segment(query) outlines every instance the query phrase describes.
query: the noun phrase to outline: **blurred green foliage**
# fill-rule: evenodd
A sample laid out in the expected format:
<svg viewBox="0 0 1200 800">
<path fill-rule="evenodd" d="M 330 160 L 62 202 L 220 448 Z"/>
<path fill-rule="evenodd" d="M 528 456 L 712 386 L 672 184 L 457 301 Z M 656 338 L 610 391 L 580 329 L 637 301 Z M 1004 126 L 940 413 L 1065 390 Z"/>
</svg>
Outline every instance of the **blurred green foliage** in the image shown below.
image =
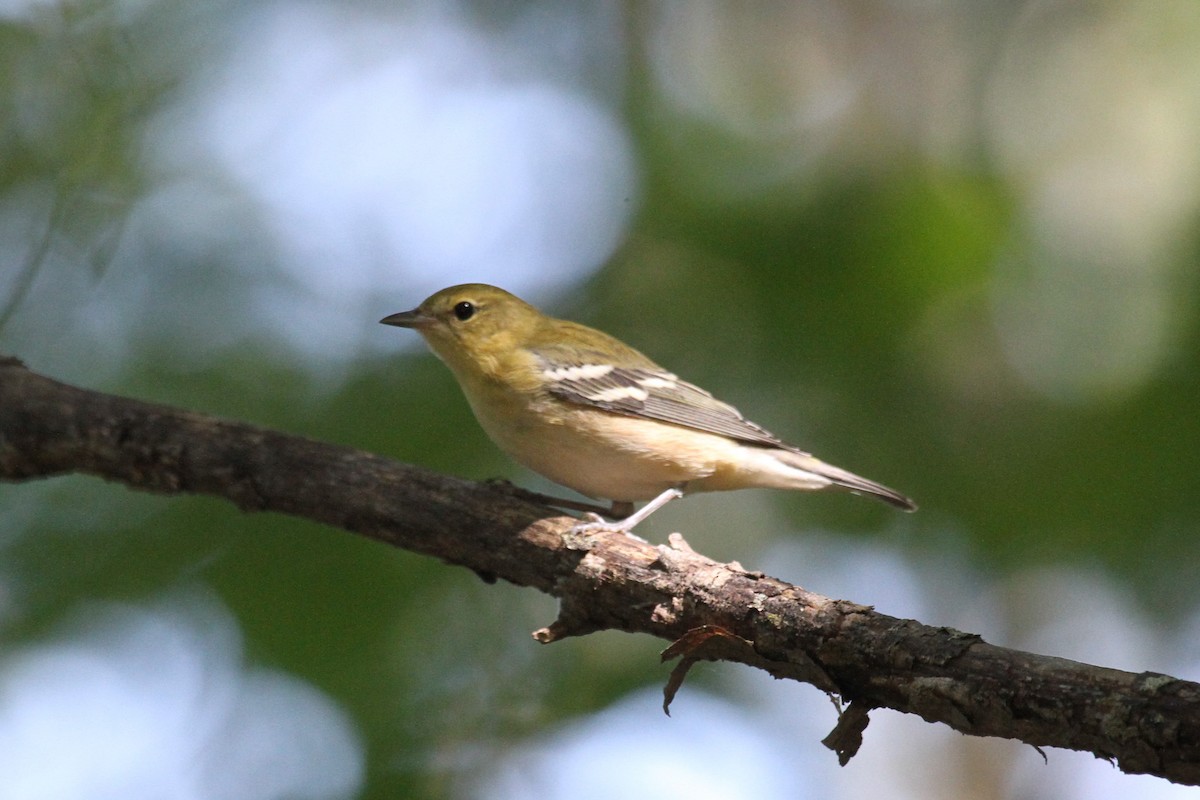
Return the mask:
<svg viewBox="0 0 1200 800">
<path fill-rule="evenodd" d="M 660 112 L 636 71 L 627 122 L 636 135 L 645 178 L 639 213 L 626 245 L 605 268 L 555 297 L 536 298 L 551 312 L 603 327 L 734 404 L 770 429 L 836 463 L 911 493 L 923 510 L 900 524 L 888 508 L 842 496 L 768 495 L 794 529 L 759 536 L 793 536 L 811 527 L 857 535 L 888 535 L 904 525 L 904 545 L 921 558 L 928 542 L 955 536 L 981 569 L 1002 571 L 1040 563 L 1100 564 L 1165 619 L 1192 605 L 1200 519 L 1200 356 L 1194 287 L 1181 280 L 1178 342 L 1152 378 L 1124 393 L 1065 404 L 1025 387 L 999 352 L 990 309 L 996 262 L 1020 249 L 1013 188 L 982 160 L 949 166 L 915 151 L 896 153 L 887 169 L 840 172 L 733 200 L 703 194 L 677 177 L 689 164 L 666 140 L 680 122 Z M 148 498 L 73 476 L 35 485 L 0 485 L 0 562 L 14 598 L 0 625 L 9 646 L 38 638 L 66 611 L 91 598 L 148 598 L 178 583 L 202 582 L 216 588 L 243 626 L 250 658 L 290 670 L 334 696 L 350 711 L 368 743 L 369 797 L 439 795 L 449 791 L 457 771 L 481 768 L 480 741 L 502 742 L 607 704 L 637 686 L 664 681 L 655 643 L 608 634 L 540 649 L 527 633 L 553 619 L 552 601 L 304 521 L 242 512 L 208 498 Z M 128 213 L 163 177 L 148 173 L 140 153 L 153 135 L 149 123 L 188 64 L 152 45 L 162 29 L 185 12 L 155 3 L 127 24 L 117 6 L 95 1 L 0 25 L 0 192 L 10 205 L 32 195 L 22 241 L 8 241 L 0 307 L 12 306 L 0 345 L 39 369 L 64 342 L 45 321 L 61 319 L 53 300 L 73 305 L 71 271 L 97 276 L 111 263 Z M 243 269 L 243 230 L 199 253 L 156 246 L 154 286 L 194 287 L 179 297 L 152 293 L 154 323 L 139 326 L 99 382 L 107 389 L 359 447 L 459 475 L 532 481 L 488 443 L 442 365 L 396 338 L 392 355 L 363 354 L 324 375 L 264 331 L 196 357 L 162 320 L 176 317 L 202 337 L 248 307 L 247 288 L 284 282 L 270 261 Z M 699 125 L 686 133 L 694 159 L 738 154 L 741 145 Z M 726 556 L 754 568 L 756 553 L 719 531 Z M 416 305 L 418 296 L 379 297 L 384 312 Z M 204 52 L 203 42 L 184 38 L 182 53 Z M 87 383 L 84 368 L 56 378 Z M 129 305 L 111 313 L 134 316 L 150 310 Z M 136 280 L 109 270 L 105 282 Z M 30 292 L 33 282 L 64 288 Z"/>
</svg>

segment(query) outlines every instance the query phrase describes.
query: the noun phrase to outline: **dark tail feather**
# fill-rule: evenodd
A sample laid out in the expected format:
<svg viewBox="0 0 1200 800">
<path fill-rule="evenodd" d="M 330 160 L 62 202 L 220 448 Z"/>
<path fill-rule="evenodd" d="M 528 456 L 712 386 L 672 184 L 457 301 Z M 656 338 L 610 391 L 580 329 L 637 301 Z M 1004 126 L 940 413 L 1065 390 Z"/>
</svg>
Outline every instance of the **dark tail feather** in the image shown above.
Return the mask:
<svg viewBox="0 0 1200 800">
<path fill-rule="evenodd" d="M 864 494 L 878 499 L 907 512 L 917 511 L 917 505 L 908 497 L 884 485 L 859 476 L 831 465 L 826 466 L 819 473 L 830 479 L 837 486 L 857 494 Z"/>
<path fill-rule="evenodd" d="M 794 466 L 829 480 L 836 487 L 857 494 L 865 495 L 878 499 L 902 510 L 909 512 L 917 510 L 917 506 L 911 499 L 888 487 L 824 462 L 806 453 L 795 451 L 786 451 L 785 460 Z"/>
</svg>

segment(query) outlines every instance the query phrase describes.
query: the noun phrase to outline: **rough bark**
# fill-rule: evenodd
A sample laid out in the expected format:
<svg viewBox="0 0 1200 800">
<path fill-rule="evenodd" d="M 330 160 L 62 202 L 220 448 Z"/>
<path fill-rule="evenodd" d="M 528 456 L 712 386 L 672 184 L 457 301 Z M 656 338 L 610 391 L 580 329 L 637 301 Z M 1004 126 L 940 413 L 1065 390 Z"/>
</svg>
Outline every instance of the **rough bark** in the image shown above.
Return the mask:
<svg viewBox="0 0 1200 800">
<path fill-rule="evenodd" d="M 681 658 L 666 688 L 668 703 L 695 660 L 728 660 L 763 669 L 776 677 L 805 681 L 851 702 L 825 743 L 845 762 L 858 750 L 871 708 L 890 708 L 968 733 L 1091 752 L 1131 773 L 1149 773 L 1183 784 L 1200 784 L 1200 685 L 1159 674 L 1126 672 L 994 646 L 974 635 L 884 615 L 856 603 L 827 598 L 734 564 L 720 564 L 692 551 L 677 534 L 660 547 L 621 535 L 580 536 L 571 532 L 573 522 L 512 487 L 456 479 L 356 450 L 200 414 L 68 386 L 29 371 L 16 359 L 0 357 L 0 480 L 25 481 L 71 472 L 86 473 L 136 489 L 166 494 L 195 492 L 224 497 L 245 511 L 274 511 L 315 520 L 553 595 L 561 601 L 558 620 L 533 634 L 542 643 L 604 629 L 647 633 L 672 642 L 663 658 Z"/>
</svg>

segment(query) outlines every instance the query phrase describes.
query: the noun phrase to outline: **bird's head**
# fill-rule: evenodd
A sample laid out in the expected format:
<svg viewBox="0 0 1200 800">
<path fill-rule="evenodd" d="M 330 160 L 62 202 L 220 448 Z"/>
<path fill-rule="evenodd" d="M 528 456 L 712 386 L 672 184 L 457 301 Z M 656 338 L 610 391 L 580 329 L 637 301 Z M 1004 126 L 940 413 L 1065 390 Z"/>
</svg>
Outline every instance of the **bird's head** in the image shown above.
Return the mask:
<svg viewBox="0 0 1200 800">
<path fill-rule="evenodd" d="M 487 284 L 461 284 L 444 289 L 430 296 L 414 309 L 390 315 L 379 321 L 384 324 L 412 328 L 422 335 L 436 355 L 456 372 L 488 371 L 495 366 L 496 360 L 529 337 L 539 324 L 542 316 L 535 308 L 507 291 Z"/>
</svg>

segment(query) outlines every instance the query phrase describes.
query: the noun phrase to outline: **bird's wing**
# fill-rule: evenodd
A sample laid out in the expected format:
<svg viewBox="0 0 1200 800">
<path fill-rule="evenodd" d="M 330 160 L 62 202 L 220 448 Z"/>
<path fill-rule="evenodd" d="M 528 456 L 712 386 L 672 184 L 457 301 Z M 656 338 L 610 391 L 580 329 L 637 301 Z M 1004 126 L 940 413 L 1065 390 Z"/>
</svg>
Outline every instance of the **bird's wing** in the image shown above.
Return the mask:
<svg viewBox="0 0 1200 800">
<path fill-rule="evenodd" d="M 575 350 L 569 353 L 552 346 L 535 351 L 549 392 L 554 396 L 572 403 L 603 409 L 615 413 L 665 422 L 750 443 L 779 447 L 801 453 L 765 429 L 748 420 L 734 407 L 718 400 L 706 391 L 659 367 L 647 359 L 633 366 L 615 366 L 597 354 L 594 359 Z"/>
</svg>

